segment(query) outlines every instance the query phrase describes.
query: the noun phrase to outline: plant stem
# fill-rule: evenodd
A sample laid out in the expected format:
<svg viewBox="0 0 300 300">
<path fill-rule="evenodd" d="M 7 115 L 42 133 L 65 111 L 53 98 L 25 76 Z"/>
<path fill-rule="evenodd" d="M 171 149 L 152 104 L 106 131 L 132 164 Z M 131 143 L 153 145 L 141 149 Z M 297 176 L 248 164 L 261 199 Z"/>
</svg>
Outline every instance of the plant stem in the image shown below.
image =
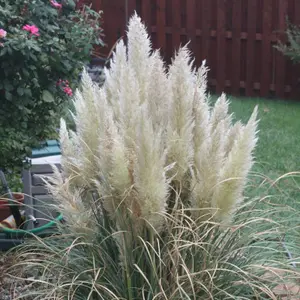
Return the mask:
<svg viewBox="0 0 300 300">
<path fill-rule="evenodd" d="M 127 258 L 127 245 L 126 241 L 125 234 L 124 232 L 123 237 L 124 246 L 125 254 L 124 252 L 125 266 L 126 280 L 127 284 L 128 300 L 133 300 L 132 285 L 131 277 L 130 272 L 130 270 Z"/>
</svg>

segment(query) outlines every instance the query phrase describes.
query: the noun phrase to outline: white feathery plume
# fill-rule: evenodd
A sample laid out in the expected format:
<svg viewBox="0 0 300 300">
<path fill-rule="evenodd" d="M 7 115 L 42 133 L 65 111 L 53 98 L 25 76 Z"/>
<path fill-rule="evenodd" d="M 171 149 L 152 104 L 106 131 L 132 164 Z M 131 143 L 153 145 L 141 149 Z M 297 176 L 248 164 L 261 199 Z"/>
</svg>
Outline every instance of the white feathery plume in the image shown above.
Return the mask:
<svg viewBox="0 0 300 300">
<path fill-rule="evenodd" d="M 219 123 L 223 120 L 224 120 L 224 129 L 227 133 L 231 125 L 232 119 L 232 115 L 229 115 L 228 111 L 229 109 L 229 102 L 227 99 L 226 95 L 223 93 L 217 100 L 211 113 L 211 127 L 212 133 L 216 128 Z"/>
<path fill-rule="evenodd" d="M 150 59 L 150 55 L 152 50 L 150 38 L 149 37 L 145 26 L 142 22 L 141 18 L 135 13 L 134 13 L 129 22 L 127 35 L 128 39 L 128 62 L 133 70 L 133 74 L 137 81 L 139 85 L 140 91 L 139 89 L 141 103 L 145 102 L 147 98 L 147 94 L 149 83 L 149 77 L 153 64 L 152 60 Z"/>
<path fill-rule="evenodd" d="M 105 90 L 109 104 L 110 104 L 114 111 L 115 119 L 119 119 L 120 114 L 118 102 L 119 102 L 119 95 L 121 88 L 124 83 L 122 81 L 127 72 L 127 59 L 126 48 L 122 39 L 116 44 L 116 49 L 111 60 L 110 65 L 110 69 L 104 68 L 105 75 L 104 90 Z"/>
<path fill-rule="evenodd" d="M 194 93 L 193 110 L 193 115 L 195 124 L 194 127 L 194 144 L 195 160 L 199 151 L 201 146 L 207 139 L 211 131 L 210 126 L 211 126 L 210 121 L 210 109 L 207 100 L 207 75 L 208 69 L 205 64 L 204 60 L 197 73 L 197 85 Z"/>
<path fill-rule="evenodd" d="M 147 103 L 149 114 L 152 117 L 155 130 L 158 130 L 166 127 L 168 120 L 166 117 L 168 114 L 168 106 L 170 102 L 171 94 L 171 89 L 164 64 L 158 51 L 154 51 L 152 56 L 153 62 L 153 66 L 152 71 L 149 78 L 149 83 L 147 95 L 148 99 Z"/>
<path fill-rule="evenodd" d="M 99 146 L 99 142 L 105 137 L 106 125 L 105 127 L 106 116 L 108 108 L 106 100 L 106 94 L 90 81 L 89 76 L 85 71 L 83 77 L 83 81 L 82 92 L 78 91 L 76 92 L 75 101 L 76 116 L 75 117 L 76 121 L 79 125 L 76 129 L 76 135 L 75 140 L 77 140 L 78 153 L 79 157 L 76 158 L 81 161 L 81 169 L 80 173 L 83 180 L 88 185 L 92 184 L 90 178 L 95 178 L 97 175 L 97 169 L 95 169 L 96 162 L 96 158 L 98 154 Z"/>
<path fill-rule="evenodd" d="M 173 60 L 167 72 L 158 51 L 153 51 L 146 30 L 139 17 L 135 14 L 130 20 L 128 32 L 128 48 L 121 40 L 117 45 L 111 64 L 111 68 L 105 70 L 106 82 L 100 87 L 92 83 L 87 73 L 83 74 L 81 90 L 77 90 L 74 99 L 76 132 L 68 131 L 65 122 L 61 122 L 60 141 L 61 139 L 63 177 L 56 176 L 51 190 L 61 205 L 62 211 L 76 228 L 80 226 L 72 218 L 72 214 L 82 213 L 83 219 L 79 218 L 85 229 L 89 226 L 88 218 L 95 191 L 99 201 L 119 229 L 126 229 L 127 218 L 131 217 L 135 227 L 139 230 L 148 223 L 158 231 L 163 228 L 164 222 L 163 214 L 176 208 L 178 202 L 193 209 L 207 209 L 191 214 L 195 218 L 211 217 L 216 208 L 218 218 L 223 219 L 230 216 L 236 205 L 242 198 L 242 193 L 252 162 L 252 154 L 256 141 L 256 109 L 246 127 L 239 122 L 232 126 L 232 116 L 228 113 L 229 103 L 224 94 L 220 97 L 211 112 L 208 103 L 207 82 L 207 68 L 204 62 L 197 71 L 193 70 L 191 56 L 186 46 L 180 49 Z M 123 220 L 117 219 L 121 212 Z"/>
<path fill-rule="evenodd" d="M 241 131 L 244 130 L 244 127 L 240 120 L 238 121 L 229 129 L 228 136 L 225 147 L 225 156 L 227 157 L 238 137 Z"/>
<path fill-rule="evenodd" d="M 120 129 L 123 133 L 125 140 L 126 147 L 134 148 L 134 142 L 136 138 L 136 134 L 135 129 L 138 125 L 137 121 L 137 117 L 139 113 L 140 93 L 139 84 L 130 65 L 128 67 L 128 72 L 125 78 L 123 76 L 123 84 L 120 91 L 119 96 L 119 107 L 120 112 L 119 123 Z"/>
<path fill-rule="evenodd" d="M 148 118 L 144 108 L 142 108 L 140 116 L 139 128 L 137 128 L 136 153 L 136 163 L 134 167 L 134 188 L 137 194 L 138 204 L 140 211 L 142 217 L 156 228 L 161 228 L 164 220 L 163 213 L 165 213 L 166 207 L 166 202 L 168 194 L 168 185 L 165 173 L 165 162 L 166 158 L 161 130 L 154 132 L 153 127 L 152 120 Z"/>
<path fill-rule="evenodd" d="M 257 135 L 257 108 L 256 106 L 249 121 L 243 130 L 240 131 L 224 165 L 220 171 L 219 182 L 212 198 L 212 204 L 215 209 L 217 209 L 217 217 L 222 220 L 226 220 L 237 206 L 238 203 L 242 201 L 242 195 L 247 179 L 247 175 L 253 164 L 253 153 L 257 140 L 256 133 Z"/>
<path fill-rule="evenodd" d="M 206 65 L 206 60 L 203 60 L 202 63 L 197 72 L 197 83 L 199 91 L 199 94 L 204 96 L 206 100 L 204 101 L 207 101 L 207 94 L 208 76 L 209 69 Z"/>
<path fill-rule="evenodd" d="M 69 180 L 64 178 L 63 174 L 61 174 L 57 167 L 53 164 L 53 175 L 45 180 L 47 188 L 53 196 L 57 210 L 63 212 L 63 216 L 69 227 L 77 233 L 77 234 L 84 233 L 94 226 L 93 222 L 94 220 L 92 216 L 90 208 L 87 205 L 86 198 L 84 202 L 81 195 L 82 191 L 74 187 Z"/>
<path fill-rule="evenodd" d="M 112 113 L 107 115 L 106 137 L 99 143 L 99 153 L 97 159 L 98 174 L 97 187 L 98 193 L 102 199 L 104 208 L 109 212 L 111 216 L 114 216 L 115 210 L 126 197 L 126 195 L 132 184 L 129 172 L 129 164 L 124 141 L 119 132 L 118 128 L 114 122 L 113 115 Z"/>
<path fill-rule="evenodd" d="M 193 103 L 196 80 L 192 67 L 191 56 L 186 46 L 179 50 L 170 67 L 168 77 L 172 89 L 171 94 L 172 96 L 169 105 L 169 117 L 168 140 L 169 147 L 168 152 L 168 162 L 170 163 L 177 162 L 173 170 L 172 170 L 175 175 L 175 179 L 180 182 L 192 164 L 194 152 L 193 141 L 193 130 L 194 126 L 193 113 Z"/>
<path fill-rule="evenodd" d="M 224 132 L 224 120 L 221 121 L 217 126 L 213 134 L 202 145 L 196 156 L 195 161 L 195 177 L 193 181 L 194 186 L 193 197 L 193 206 L 197 208 L 211 208 L 211 199 L 214 189 L 217 184 L 220 170 L 224 162 L 224 152 L 225 140 L 226 138 Z M 200 211 L 196 213 L 197 215 Z"/>
</svg>

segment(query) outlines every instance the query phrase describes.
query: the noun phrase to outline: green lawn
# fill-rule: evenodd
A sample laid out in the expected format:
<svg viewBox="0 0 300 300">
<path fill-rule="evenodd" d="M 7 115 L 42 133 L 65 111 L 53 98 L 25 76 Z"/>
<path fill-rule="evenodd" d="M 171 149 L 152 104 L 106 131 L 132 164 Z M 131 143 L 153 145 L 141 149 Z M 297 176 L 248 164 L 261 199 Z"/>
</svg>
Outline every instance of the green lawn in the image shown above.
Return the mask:
<svg viewBox="0 0 300 300">
<path fill-rule="evenodd" d="M 256 159 L 256 163 L 253 169 L 253 173 L 247 193 L 250 197 L 258 193 L 261 196 L 266 193 L 269 195 L 281 195 L 276 198 L 281 203 L 287 203 L 292 206 L 300 208 L 300 102 L 293 102 L 252 98 L 240 98 L 230 97 L 231 103 L 231 109 L 234 114 L 236 119 L 240 119 L 246 123 L 253 109 L 257 104 L 259 107 L 259 139 L 255 155 Z M 299 174 L 283 178 L 271 188 L 269 183 L 275 180 L 281 176 L 288 173 L 298 171 Z M 266 177 L 266 184 L 260 188 L 257 186 L 264 180 L 260 175 Z"/>
</svg>

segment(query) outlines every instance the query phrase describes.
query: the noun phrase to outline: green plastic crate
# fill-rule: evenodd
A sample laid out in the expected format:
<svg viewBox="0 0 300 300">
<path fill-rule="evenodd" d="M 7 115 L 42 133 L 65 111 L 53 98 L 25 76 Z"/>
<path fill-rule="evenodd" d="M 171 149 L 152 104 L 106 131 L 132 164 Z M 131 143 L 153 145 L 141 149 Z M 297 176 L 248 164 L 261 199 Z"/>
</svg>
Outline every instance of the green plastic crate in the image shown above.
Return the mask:
<svg viewBox="0 0 300 300">
<path fill-rule="evenodd" d="M 48 140 L 40 146 L 42 147 L 40 148 L 36 148 L 32 149 L 32 153 L 31 158 L 38 158 L 50 156 L 59 155 L 61 154 L 61 150 L 58 141 L 54 140 Z"/>
</svg>

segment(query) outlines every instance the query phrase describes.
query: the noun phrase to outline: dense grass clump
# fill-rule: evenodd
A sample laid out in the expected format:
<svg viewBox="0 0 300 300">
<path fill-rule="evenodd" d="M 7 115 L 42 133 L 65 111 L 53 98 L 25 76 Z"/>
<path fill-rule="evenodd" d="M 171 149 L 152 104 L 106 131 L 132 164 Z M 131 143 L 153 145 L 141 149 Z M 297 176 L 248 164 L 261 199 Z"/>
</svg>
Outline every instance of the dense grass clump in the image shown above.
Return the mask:
<svg viewBox="0 0 300 300">
<path fill-rule="evenodd" d="M 193 69 L 191 55 L 186 47 L 179 49 L 167 71 L 158 52 L 153 50 L 145 28 L 136 14 L 130 19 L 127 48 L 122 41 L 118 43 L 110 69 L 106 71 L 106 81 L 102 87 L 93 84 L 86 73 L 83 77 L 82 91 L 76 91 L 74 120 L 76 125 L 76 132 L 68 130 L 65 121 L 61 122 L 62 173 L 55 169 L 55 176 L 48 182 L 48 186 L 67 222 L 59 227 L 60 234 L 41 240 L 37 238 L 31 240 L 17 250 L 19 264 L 25 272 L 36 271 L 32 279 L 36 286 L 28 296 L 37 299 L 131 299 L 277 299 L 279 291 L 291 295 L 290 287 L 299 277 L 297 267 L 298 231 L 288 227 L 289 220 L 274 221 L 279 208 L 270 205 L 268 210 L 261 210 L 258 204 L 266 199 L 261 199 L 244 202 L 243 193 L 252 164 L 257 132 L 256 107 L 246 125 L 239 121 L 234 123 L 226 96 L 222 95 L 211 109 L 207 92 L 207 69 L 204 64 L 197 70 Z M 285 210 L 291 218 L 297 218 L 297 211 L 285 206 L 279 210 Z M 292 244 L 284 243 L 284 236 L 287 232 L 295 238 Z"/>
</svg>

